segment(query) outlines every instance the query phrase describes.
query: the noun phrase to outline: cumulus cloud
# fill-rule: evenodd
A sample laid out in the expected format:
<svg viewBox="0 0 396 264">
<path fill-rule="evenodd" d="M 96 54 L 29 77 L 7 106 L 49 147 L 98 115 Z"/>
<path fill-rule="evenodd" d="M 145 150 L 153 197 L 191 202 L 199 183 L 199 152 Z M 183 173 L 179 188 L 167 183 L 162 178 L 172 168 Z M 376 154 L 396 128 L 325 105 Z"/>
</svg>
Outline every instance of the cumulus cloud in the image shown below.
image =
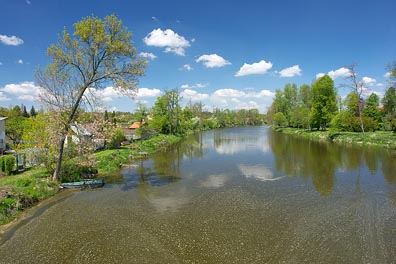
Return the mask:
<svg viewBox="0 0 396 264">
<path fill-rule="evenodd" d="M 362 80 L 364 84 L 368 86 L 372 86 L 375 85 L 376 81 L 377 80 L 369 77 L 363 77 Z"/>
<path fill-rule="evenodd" d="M 208 86 L 208 84 L 197 83 L 193 85 L 185 84 L 181 85 L 181 88 L 184 89 L 200 88 L 204 88 Z"/>
<path fill-rule="evenodd" d="M 119 91 L 118 91 L 111 86 L 108 86 L 103 89 L 99 90 L 95 89 L 96 88 L 91 88 L 87 90 L 87 96 L 90 97 L 89 93 L 105 102 L 110 102 L 117 98 L 119 98 L 123 97 L 123 94 Z M 138 88 L 137 92 L 132 93 L 137 97 L 135 98 L 142 98 L 155 97 L 159 96 L 162 92 L 158 89 L 140 88 Z"/>
<path fill-rule="evenodd" d="M 385 78 L 389 78 L 391 76 L 391 72 L 386 72 L 384 75 Z"/>
<path fill-rule="evenodd" d="M 24 64 L 23 60 L 21 59 L 19 59 L 18 62 L 18 64 Z"/>
<path fill-rule="evenodd" d="M 25 42 L 22 39 L 15 36 L 0 35 L 0 42 L 6 45 L 16 46 L 21 45 Z"/>
<path fill-rule="evenodd" d="M 281 78 L 282 77 L 293 77 L 298 75 L 299 76 L 301 75 L 301 71 L 302 71 L 299 67 L 299 65 L 294 65 L 294 66 L 287 68 L 284 69 L 279 72 Z"/>
<path fill-rule="evenodd" d="M 155 89 L 145 88 L 139 88 L 136 97 L 139 98 L 157 97 L 161 94 L 161 91 L 159 89 L 153 88 Z"/>
<path fill-rule="evenodd" d="M 269 70 L 271 69 L 273 65 L 271 62 L 267 62 L 263 60 L 260 60 L 262 61 L 256 63 L 250 64 L 245 63 L 235 75 L 237 77 L 248 75 L 257 74 L 264 74 Z"/>
<path fill-rule="evenodd" d="M 330 71 L 328 72 L 329 78 L 330 76 L 333 80 L 337 78 L 343 77 L 346 78 L 344 77 L 349 77 L 351 73 L 350 70 L 344 67 L 341 68 L 334 71 Z"/>
<path fill-rule="evenodd" d="M 186 99 L 193 101 L 201 101 L 205 100 L 209 98 L 209 95 L 204 93 L 198 93 L 197 91 L 186 88 L 181 92 L 181 96 Z"/>
<path fill-rule="evenodd" d="M 13 84 L 9 84 L 5 85 L 3 88 L 0 88 L 0 91 L 9 94 L 16 96 L 16 98 L 24 100 L 35 101 L 38 99 L 38 96 L 40 92 L 40 87 L 35 85 L 34 82 L 20 82 L 22 83 Z"/>
<path fill-rule="evenodd" d="M 214 92 L 212 96 L 214 97 L 231 98 L 263 98 L 268 97 L 272 98 L 275 94 L 272 92 L 268 90 L 262 90 L 259 92 L 246 92 L 234 89 L 219 89 Z"/>
<path fill-rule="evenodd" d="M 141 52 L 139 55 L 142 57 L 147 58 L 153 60 L 158 57 L 155 55 L 156 54 L 145 52 Z"/>
<path fill-rule="evenodd" d="M 204 54 L 206 55 L 202 55 L 197 59 L 196 60 L 197 63 L 201 62 L 208 68 L 223 67 L 232 63 L 226 60 L 222 57 L 216 54 L 209 54 L 211 55 Z"/>
<path fill-rule="evenodd" d="M 180 70 L 191 71 L 194 69 L 188 64 L 184 64 L 182 68 L 180 68 Z"/>
<path fill-rule="evenodd" d="M 0 92 L 0 101 L 10 101 L 11 99 L 6 96 L 3 92 Z"/>
<path fill-rule="evenodd" d="M 325 73 L 320 73 L 316 74 L 316 79 L 318 79 L 326 75 Z"/>
<path fill-rule="evenodd" d="M 178 55 L 183 56 L 185 55 L 185 48 L 191 46 L 188 40 L 174 32 L 173 30 L 169 29 L 163 31 L 162 29 L 158 28 L 149 33 L 143 40 L 146 45 L 150 46 L 161 47 L 165 47 L 165 52 L 171 52 Z"/>
</svg>

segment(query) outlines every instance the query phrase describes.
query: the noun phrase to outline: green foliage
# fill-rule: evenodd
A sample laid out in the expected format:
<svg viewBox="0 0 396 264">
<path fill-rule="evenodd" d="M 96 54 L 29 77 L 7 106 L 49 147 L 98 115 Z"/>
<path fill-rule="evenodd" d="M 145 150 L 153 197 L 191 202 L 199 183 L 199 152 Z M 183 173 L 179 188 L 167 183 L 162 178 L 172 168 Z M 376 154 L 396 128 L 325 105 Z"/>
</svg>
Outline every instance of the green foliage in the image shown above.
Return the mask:
<svg viewBox="0 0 396 264">
<path fill-rule="evenodd" d="M 355 114 L 345 110 L 344 110 L 340 112 L 332 119 L 331 123 L 331 127 L 340 131 L 362 132 L 359 116 L 358 118 Z M 377 121 L 370 117 L 364 116 L 363 118 L 363 122 L 365 125 L 365 130 L 368 131 L 376 131 L 379 127 L 379 125 Z"/>
<path fill-rule="evenodd" d="M 387 114 L 392 114 L 393 116 L 396 115 L 396 89 L 393 87 L 389 87 L 391 88 L 388 88 L 382 100 L 382 101 L 384 108 L 384 113 Z"/>
<path fill-rule="evenodd" d="M 12 155 L 5 155 L 0 157 L 0 171 L 5 173 L 5 175 L 10 175 L 14 169 L 15 165 L 15 161 L 16 161 L 15 157 Z"/>
<path fill-rule="evenodd" d="M 325 75 L 319 79 L 313 84 L 312 89 L 313 94 L 312 99 L 312 105 L 311 118 L 312 126 L 318 128 L 322 128 L 322 130 L 326 130 L 327 126 L 331 120 L 337 110 L 336 91 L 334 87 L 334 82 L 329 76 Z"/>
<path fill-rule="evenodd" d="M 42 169 L 31 169 L 11 177 L 6 177 L 0 178 L 0 190 L 4 190 L 3 193 L 7 192 L 7 196 L 0 196 L 0 224 L 8 223 L 11 220 L 23 210 L 42 200 L 47 197 L 51 196 L 58 192 L 57 184 L 56 182 L 52 182 L 46 177 L 48 176 L 47 172 Z"/>
<path fill-rule="evenodd" d="M 278 127 L 282 127 L 287 125 L 287 120 L 285 116 L 282 112 L 277 112 L 274 116 L 274 125 Z"/>
<path fill-rule="evenodd" d="M 108 147 L 111 148 L 118 148 L 120 146 L 121 142 L 126 140 L 124 134 L 124 132 L 120 129 L 116 129 L 111 136 L 110 143 L 109 141 Z"/>
<path fill-rule="evenodd" d="M 379 109 L 379 97 L 377 94 L 373 93 L 372 93 L 366 101 L 366 106 L 363 110 L 363 116 L 365 117 L 369 117 L 378 122 L 381 120 L 381 113 Z"/>
</svg>

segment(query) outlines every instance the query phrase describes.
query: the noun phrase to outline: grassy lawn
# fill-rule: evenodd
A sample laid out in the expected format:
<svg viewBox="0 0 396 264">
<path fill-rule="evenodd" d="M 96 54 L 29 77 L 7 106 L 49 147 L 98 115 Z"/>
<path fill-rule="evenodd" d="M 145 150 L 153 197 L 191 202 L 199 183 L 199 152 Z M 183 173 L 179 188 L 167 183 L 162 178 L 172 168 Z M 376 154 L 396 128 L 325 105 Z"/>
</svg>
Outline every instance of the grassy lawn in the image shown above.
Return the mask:
<svg viewBox="0 0 396 264">
<path fill-rule="evenodd" d="M 44 169 L 40 168 L 41 169 L 30 169 L 18 174 L 0 177 L 0 225 L 8 222 L 19 214 L 20 212 L 46 198 L 52 196 L 58 192 L 58 183 L 52 181 Z"/>
<path fill-rule="evenodd" d="M 318 141 L 322 140 L 345 144 L 353 144 L 365 146 L 371 146 L 382 147 L 390 149 L 396 149 L 396 134 L 390 131 L 381 131 L 361 133 L 359 132 L 337 132 L 329 130 L 327 131 L 313 131 L 304 129 L 290 128 L 277 128 L 274 130 L 287 134 L 296 135 Z"/>
</svg>

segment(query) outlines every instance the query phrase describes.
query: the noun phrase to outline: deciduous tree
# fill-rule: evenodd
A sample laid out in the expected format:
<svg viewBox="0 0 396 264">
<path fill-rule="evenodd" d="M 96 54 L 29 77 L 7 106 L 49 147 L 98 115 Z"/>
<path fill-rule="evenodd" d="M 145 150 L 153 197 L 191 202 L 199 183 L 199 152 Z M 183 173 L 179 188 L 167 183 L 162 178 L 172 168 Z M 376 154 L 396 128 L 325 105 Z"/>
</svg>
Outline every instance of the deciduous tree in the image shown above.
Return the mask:
<svg viewBox="0 0 396 264">
<path fill-rule="evenodd" d="M 95 103 L 95 89 L 101 89 L 112 84 L 115 89 L 129 96 L 136 94 L 137 77 L 144 75 L 145 61 L 139 58 L 131 40 L 132 35 L 114 14 L 101 19 L 94 16 L 87 17 L 74 24 L 74 31 L 71 35 L 65 28 L 62 33 L 57 44 L 53 44 L 48 48 L 47 53 L 51 62 L 43 71 L 39 69 L 36 74 L 39 86 L 42 87 L 41 101 L 50 109 L 59 115 L 59 121 L 62 128 L 59 138 L 59 143 L 57 163 L 53 176 L 55 180 L 59 179 L 61 169 L 65 138 L 70 126 L 77 116 L 79 108 L 86 102 Z"/>
</svg>

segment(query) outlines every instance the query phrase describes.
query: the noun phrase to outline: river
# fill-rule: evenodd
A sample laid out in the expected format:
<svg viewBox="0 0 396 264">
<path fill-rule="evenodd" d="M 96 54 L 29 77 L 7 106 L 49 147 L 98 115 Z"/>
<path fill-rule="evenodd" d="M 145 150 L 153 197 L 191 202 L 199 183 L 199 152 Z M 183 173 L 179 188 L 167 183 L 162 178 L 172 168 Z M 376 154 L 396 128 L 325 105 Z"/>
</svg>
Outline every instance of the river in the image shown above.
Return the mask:
<svg viewBox="0 0 396 264">
<path fill-rule="evenodd" d="M 106 184 L 104 188 L 61 194 L 62 198 L 34 208 L 35 214 L 21 224 L 8 230 L 2 237 L 0 245 L 0 263 L 349 263 L 396 263 L 396 153 L 381 149 L 341 146 L 333 144 L 313 142 L 274 132 L 266 127 L 245 127 L 208 131 L 190 136 L 181 143 L 123 170 L 124 179 L 121 183 Z"/>
</svg>

